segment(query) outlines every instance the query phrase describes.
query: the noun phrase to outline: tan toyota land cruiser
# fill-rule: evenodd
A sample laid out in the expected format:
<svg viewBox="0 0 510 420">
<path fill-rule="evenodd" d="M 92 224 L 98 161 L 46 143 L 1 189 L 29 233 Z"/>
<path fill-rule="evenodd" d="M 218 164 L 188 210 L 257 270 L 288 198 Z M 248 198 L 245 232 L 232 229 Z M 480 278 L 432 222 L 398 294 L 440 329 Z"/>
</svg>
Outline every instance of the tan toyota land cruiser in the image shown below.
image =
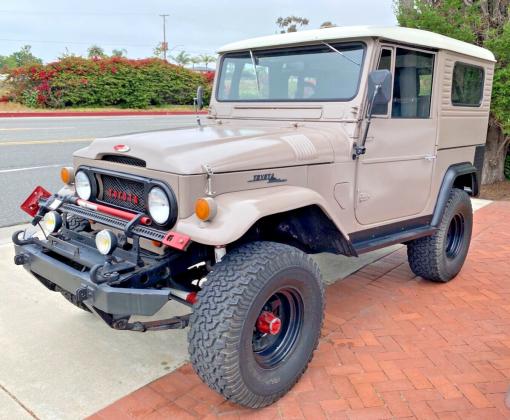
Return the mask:
<svg viewBox="0 0 510 420">
<path fill-rule="evenodd" d="M 290 390 L 305 370 L 318 343 L 323 320 L 324 292 L 319 269 L 309 255 L 323 252 L 353 256 L 397 243 L 407 244 L 409 263 L 415 275 L 436 282 L 448 282 L 460 272 L 468 251 L 473 223 L 470 197 L 478 194 L 489 113 L 495 56 L 487 50 L 432 33 L 404 28 L 344 27 L 269 36 L 230 44 L 221 49 L 208 118 L 193 127 L 98 139 L 74 155 L 74 169 L 64 168 L 61 175 L 67 186 L 53 195 L 38 187 L 22 206 L 44 230 L 44 236 L 17 232 L 13 237 L 16 251 L 15 264 L 22 265 L 50 290 L 59 292 L 79 307 L 93 313 L 114 329 L 136 331 L 160 330 L 189 327 L 189 354 L 195 370 L 209 386 L 231 400 L 248 407 L 262 407 L 274 402 Z M 190 314 L 156 321 L 133 321 L 132 315 L 155 315 L 171 299 L 188 306 Z M 195 102 L 201 105 L 200 89 Z"/>
</svg>

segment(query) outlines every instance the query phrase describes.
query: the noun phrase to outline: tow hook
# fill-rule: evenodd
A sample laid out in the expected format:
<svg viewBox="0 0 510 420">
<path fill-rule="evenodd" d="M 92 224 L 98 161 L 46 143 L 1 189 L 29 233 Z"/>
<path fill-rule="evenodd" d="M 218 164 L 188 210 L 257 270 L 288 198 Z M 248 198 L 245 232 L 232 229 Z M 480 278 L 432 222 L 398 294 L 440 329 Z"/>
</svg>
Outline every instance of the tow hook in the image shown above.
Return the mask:
<svg viewBox="0 0 510 420">
<path fill-rule="evenodd" d="M 24 265 L 28 263 L 29 263 L 30 259 L 29 255 L 22 253 L 14 256 L 14 261 L 15 265 Z"/>
</svg>

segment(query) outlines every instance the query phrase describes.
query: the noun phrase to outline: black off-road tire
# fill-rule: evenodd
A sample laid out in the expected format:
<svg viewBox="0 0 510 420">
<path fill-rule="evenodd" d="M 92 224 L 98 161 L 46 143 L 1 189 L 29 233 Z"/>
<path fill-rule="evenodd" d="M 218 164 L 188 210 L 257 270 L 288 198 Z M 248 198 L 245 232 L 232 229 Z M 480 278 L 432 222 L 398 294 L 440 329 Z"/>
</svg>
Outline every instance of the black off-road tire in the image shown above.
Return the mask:
<svg viewBox="0 0 510 420">
<path fill-rule="evenodd" d="M 408 260 L 413 273 L 427 280 L 438 282 L 447 282 L 454 278 L 460 271 L 465 261 L 469 248 L 472 233 L 473 219 L 473 213 L 469 195 L 465 191 L 454 188 L 451 192 L 440 225 L 434 235 L 412 241 L 407 246 Z"/>
<path fill-rule="evenodd" d="M 324 302 L 324 291 L 318 266 L 309 256 L 297 249 L 286 245 L 269 242 L 252 242 L 229 252 L 207 277 L 207 281 L 198 295 L 198 302 L 194 305 L 188 338 L 190 359 L 196 372 L 207 385 L 235 403 L 249 407 L 258 408 L 270 405 L 289 391 L 305 371 L 319 340 L 323 320 Z M 281 343 L 291 343 L 286 340 L 291 330 L 294 338 L 284 358 L 266 359 L 256 351 L 260 334 L 255 327 L 263 307 L 269 300 L 287 290 L 300 295 L 303 304 L 300 322 L 283 322 L 293 317 L 282 317 Z M 289 326 L 296 326 L 300 328 L 292 331 Z M 276 360 L 280 360 L 274 366 L 269 364 Z M 273 348 L 284 348 L 284 344 Z"/>
</svg>

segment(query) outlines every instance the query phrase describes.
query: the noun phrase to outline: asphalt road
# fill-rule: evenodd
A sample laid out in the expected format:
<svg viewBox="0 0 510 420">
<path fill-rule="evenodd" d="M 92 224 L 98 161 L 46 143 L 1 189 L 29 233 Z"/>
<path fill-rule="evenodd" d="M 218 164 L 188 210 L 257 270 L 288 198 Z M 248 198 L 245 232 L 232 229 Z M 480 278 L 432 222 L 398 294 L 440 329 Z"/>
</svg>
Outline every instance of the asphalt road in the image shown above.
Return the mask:
<svg viewBox="0 0 510 420">
<path fill-rule="evenodd" d="M 28 221 L 29 217 L 20 210 L 19 206 L 36 185 L 40 185 L 53 192 L 60 188 L 59 170 L 61 166 L 70 165 L 73 152 L 88 145 L 93 138 L 183 126 L 195 126 L 195 117 L 191 115 L 183 116 L 138 116 L 116 117 L 76 117 L 0 118 L 0 227 L 10 226 Z"/>
</svg>

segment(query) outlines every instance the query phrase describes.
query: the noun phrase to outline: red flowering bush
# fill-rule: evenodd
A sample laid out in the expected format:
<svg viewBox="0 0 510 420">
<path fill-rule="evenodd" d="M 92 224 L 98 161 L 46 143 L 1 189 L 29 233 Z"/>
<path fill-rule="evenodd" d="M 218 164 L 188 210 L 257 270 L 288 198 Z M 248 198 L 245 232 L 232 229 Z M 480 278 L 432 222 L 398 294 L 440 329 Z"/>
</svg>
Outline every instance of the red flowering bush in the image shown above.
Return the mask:
<svg viewBox="0 0 510 420">
<path fill-rule="evenodd" d="M 13 100 L 31 106 L 55 108 L 79 106 L 88 107 L 117 106 L 131 108 L 140 108 L 168 104 L 186 105 L 192 104 L 198 85 L 206 85 L 207 100 L 210 94 L 210 82 L 211 78 L 174 65 L 159 59 L 132 60 L 121 57 L 87 59 L 79 57 L 70 57 L 45 65 L 35 65 L 16 68 L 10 71 L 7 81 L 10 87 L 10 96 Z"/>
<path fill-rule="evenodd" d="M 214 80 L 215 75 L 215 71 L 208 71 L 203 74 L 205 79 L 206 79 L 207 83 L 212 84 Z"/>
</svg>

